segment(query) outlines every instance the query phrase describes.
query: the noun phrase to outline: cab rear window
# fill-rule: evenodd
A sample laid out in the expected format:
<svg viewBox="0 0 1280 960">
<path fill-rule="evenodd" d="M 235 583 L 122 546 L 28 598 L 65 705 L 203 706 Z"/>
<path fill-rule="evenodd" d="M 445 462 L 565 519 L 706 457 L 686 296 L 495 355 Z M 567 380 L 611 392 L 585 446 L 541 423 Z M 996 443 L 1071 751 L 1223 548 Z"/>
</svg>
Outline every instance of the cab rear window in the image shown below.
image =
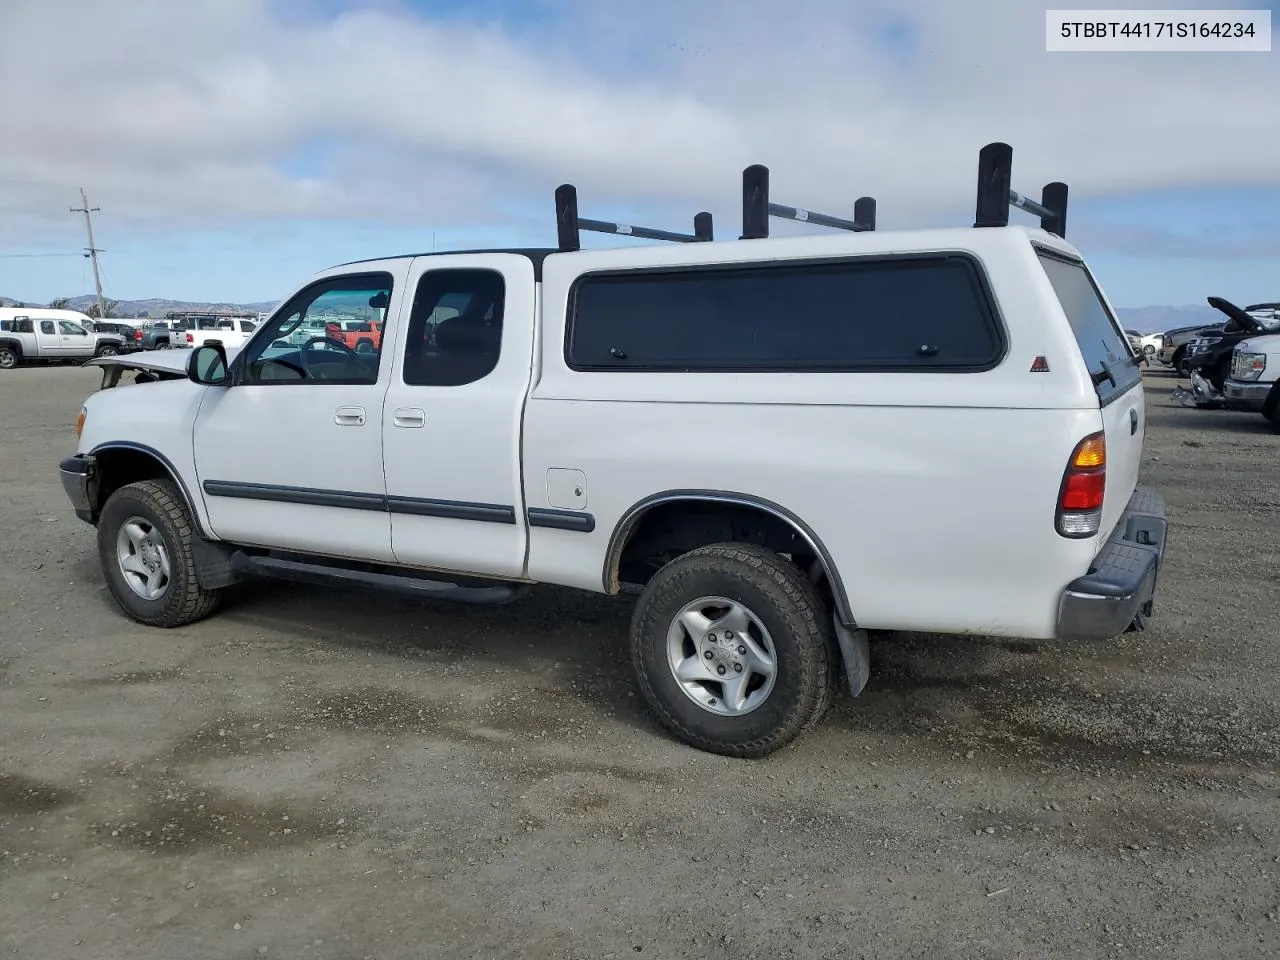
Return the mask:
<svg viewBox="0 0 1280 960">
<path fill-rule="evenodd" d="M 1107 307 L 1092 277 L 1083 263 L 1037 248 L 1037 255 L 1063 308 L 1100 399 L 1104 404 L 1111 398 L 1120 396 L 1141 380 L 1141 374 L 1122 329 Z"/>
</svg>

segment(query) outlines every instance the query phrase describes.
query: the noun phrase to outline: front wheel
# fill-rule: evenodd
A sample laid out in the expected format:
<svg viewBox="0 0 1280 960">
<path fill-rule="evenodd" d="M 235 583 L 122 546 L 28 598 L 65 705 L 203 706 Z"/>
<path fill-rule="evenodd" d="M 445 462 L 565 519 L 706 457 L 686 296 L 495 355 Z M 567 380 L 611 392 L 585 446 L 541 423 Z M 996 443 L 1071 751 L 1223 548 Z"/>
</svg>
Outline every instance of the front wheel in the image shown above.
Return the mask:
<svg viewBox="0 0 1280 960">
<path fill-rule="evenodd" d="M 117 605 L 131 618 L 149 626 L 178 627 L 207 617 L 218 607 L 222 592 L 204 590 L 198 582 L 192 548 L 196 532 L 188 507 L 175 485 L 170 480 L 147 480 L 126 485 L 113 492 L 102 510 L 97 531 L 99 558 L 109 590 Z"/>
<path fill-rule="evenodd" d="M 1276 431 L 1280 433 L 1280 379 L 1270 389 L 1262 409 L 1262 414 L 1271 424 Z"/>
<path fill-rule="evenodd" d="M 105 344 L 98 347 L 95 355 L 98 357 L 111 357 L 119 355 L 119 350 L 116 346 L 109 344 Z"/>
<path fill-rule="evenodd" d="M 718 754 L 746 758 L 764 757 L 788 744 L 820 720 L 836 694 L 840 662 L 830 615 L 812 584 L 795 565 L 771 550 L 750 544 L 720 543 L 696 549 L 667 564 L 649 581 L 638 602 L 631 621 L 631 654 L 640 687 L 652 711 L 665 728 L 689 745 Z"/>
</svg>

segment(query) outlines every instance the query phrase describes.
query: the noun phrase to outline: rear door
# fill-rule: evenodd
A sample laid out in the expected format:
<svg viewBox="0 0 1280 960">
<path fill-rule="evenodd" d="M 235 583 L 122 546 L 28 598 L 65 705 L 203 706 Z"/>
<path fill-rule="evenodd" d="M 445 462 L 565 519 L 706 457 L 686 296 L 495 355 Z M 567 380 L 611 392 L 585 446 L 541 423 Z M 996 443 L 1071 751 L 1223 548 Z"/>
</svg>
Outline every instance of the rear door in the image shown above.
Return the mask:
<svg viewBox="0 0 1280 960">
<path fill-rule="evenodd" d="M 1137 483 L 1145 434 L 1145 399 L 1140 368 L 1123 332 L 1101 291 L 1083 262 L 1042 248 L 1037 248 L 1037 254 L 1065 312 L 1097 393 L 1106 435 L 1107 473 L 1101 530 L 1104 537 L 1110 533 L 1123 511 Z"/>
<path fill-rule="evenodd" d="M 70 355 L 70 336 L 62 333 L 58 328 L 56 321 L 51 319 L 36 319 L 34 331 L 38 357 L 56 358 Z"/>
<path fill-rule="evenodd" d="M 414 260 L 405 301 L 412 304 L 404 336 L 400 338 L 383 416 L 385 480 L 391 519 L 392 550 L 400 564 L 500 577 L 518 577 L 524 574 L 527 537 L 520 459 L 521 423 L 532 371 L 536 284 L 531 259 L 515 254 L 428 255 Z"/>
</svg>

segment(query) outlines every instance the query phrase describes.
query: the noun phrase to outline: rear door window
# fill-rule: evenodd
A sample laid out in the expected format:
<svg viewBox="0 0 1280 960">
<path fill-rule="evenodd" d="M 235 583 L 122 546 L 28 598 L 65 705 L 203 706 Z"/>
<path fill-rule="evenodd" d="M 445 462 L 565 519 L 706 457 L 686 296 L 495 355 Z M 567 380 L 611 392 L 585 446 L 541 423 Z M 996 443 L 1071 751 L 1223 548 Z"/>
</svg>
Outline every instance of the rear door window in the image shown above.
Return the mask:
<svg viewBox="0 0 1280 960">
<path fill-rule="evenodd" d="M 1083 263 L 1037 248 L 1038 257 L 1064 310 L 1102 404 L 1124 393 L 1141 380 L 1141 373 L 1121 328 L 1107 307 L 1094 280 Z"/>
</svg>

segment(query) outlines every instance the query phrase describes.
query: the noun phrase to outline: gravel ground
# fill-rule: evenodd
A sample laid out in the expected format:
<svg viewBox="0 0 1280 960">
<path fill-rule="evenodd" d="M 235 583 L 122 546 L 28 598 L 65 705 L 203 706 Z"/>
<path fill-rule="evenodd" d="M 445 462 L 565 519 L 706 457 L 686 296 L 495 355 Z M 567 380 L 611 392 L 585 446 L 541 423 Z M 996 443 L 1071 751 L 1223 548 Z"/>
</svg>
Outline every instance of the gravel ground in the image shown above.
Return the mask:
<svg viewBox="0 0 1280 960">
<path fill-rule="evenodd" d="M 640 704 L 625 657 L 627 602 L 542 588 L 514 606 L 489 611 L 272 583 L 243 587 L 215 619 L 172 633 L 135 626 L 113 609 L 96 562 L 92 529 L 74 519 L 56 478 L 56 461 L 75 447 L 71 421 L 97 375 L 77 368 L 28 369 L 0 375 L 0 497 L 6 529 L 0 547 L 0 955 L 30 958 L 440 957 L 623 958 L 1259 957 L 1280 955 L 1280 723 L 1274 655 L 1280 498 L 1274 472 L 1280 440 L 1261 417 L 1172 406 L 1169 376 L 1148 376 L 1150 429 L 1144 481 L 1161 487 L 1171 507 L 1171 547 L 1151 630 L 1094 646 L 923 636 L 875 637 L 871 685 L 793 747 L 761 762 L 733 761 L 691 751 L 663 736 Z"/>
</svg>

